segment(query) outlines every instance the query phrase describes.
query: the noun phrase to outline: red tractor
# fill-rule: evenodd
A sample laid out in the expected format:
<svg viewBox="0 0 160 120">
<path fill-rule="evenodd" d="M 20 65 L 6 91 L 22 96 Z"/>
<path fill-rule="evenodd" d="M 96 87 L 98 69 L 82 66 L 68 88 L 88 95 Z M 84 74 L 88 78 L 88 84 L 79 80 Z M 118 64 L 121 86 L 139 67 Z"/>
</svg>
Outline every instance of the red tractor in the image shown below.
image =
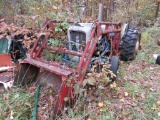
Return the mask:
<svg viewBox="0 0 160 120">
<path fill-rule="evenodd" d="M 99 22 L 99 21 L 91 23 L 77 23 L 69 27 L 67 35 L 68 35 L 68 40 L 59 42 L 61 41 L 54 38 L 53 30 L 55 32 L 56 21 L 49 20 L 45 24 L 42 30 L 39 34 L 30 54 L 30 57 L 25 58 L 23 63 L 21 63 L 20 68 L 15 79 L 19 85 L 20 84 L 24 85 L 35 81 L 43 86 L 51 83 L 51 87 L 54 92 L 55 90 L 56 96 L 56 103 L 53 107 L 54 113 L 53 111 L 53 116 L 56 116 L 63 107 L 64 105 L 64 97 L 71 97 L 71 94 L 74 94 L 73 89 L 73 85 L 77 84 L 81 85 L 85 76 L 87 71 L 90 70 L 95 61 L 98 61 L 106 63 L 107 62 L 111 64 L 110 70 L 117 75 L 117 73 L 119 62 L 119 55 L 124 60 L 131 60 L 135 58 L 136 53 L 139 48 L 140 43 L 139 38 L 139 34 L 138 29 L 128 29 L 127 23 L 123 30 L 121 30 L 121 23 L 111 22 Z M 51 59 L 49 61 L 43 58 L 48 54 Z M 121 47 L 121 52 L 119 51 Z"/>
</svg>

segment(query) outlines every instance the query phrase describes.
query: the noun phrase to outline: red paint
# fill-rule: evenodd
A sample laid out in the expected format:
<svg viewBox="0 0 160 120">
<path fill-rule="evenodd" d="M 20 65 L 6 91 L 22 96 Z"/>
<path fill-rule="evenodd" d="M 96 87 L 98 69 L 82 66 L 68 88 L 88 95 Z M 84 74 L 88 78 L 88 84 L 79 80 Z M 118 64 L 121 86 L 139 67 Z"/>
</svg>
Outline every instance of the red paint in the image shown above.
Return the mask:
<svg viewBox="0 0 160 120">
<path fill-rule="evenodd" d="M 11 54 L 10 56 L 10 54 L 0 54 L 0 66 L 12 66 Z"/>
<path fill-rule="evenodd" d="M 82 55 L 83 54 L 75 51 L 70 51 L 65 48 L 61 48 L 51 47 L 43 46 L 45 47 L 41 47 L 47 49 L 54 51 L 56 51 L 62 53 L 66 53 L 72 55 L 78 56 L 81 57 Z"/>
</svg>

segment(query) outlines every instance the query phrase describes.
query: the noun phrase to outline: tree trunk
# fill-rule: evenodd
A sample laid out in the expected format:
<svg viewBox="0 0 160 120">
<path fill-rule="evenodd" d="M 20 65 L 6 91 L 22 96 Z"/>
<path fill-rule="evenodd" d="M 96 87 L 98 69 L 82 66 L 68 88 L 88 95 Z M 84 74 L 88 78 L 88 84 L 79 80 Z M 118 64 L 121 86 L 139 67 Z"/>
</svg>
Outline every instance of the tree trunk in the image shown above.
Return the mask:
<svg viewBox="0 0 160 120">
<path fill-rule="evenodd" d="M 158 16 L 159 9 L 160 3 L 160 2 L 157 2 L 157 7 L 156 11 L 155 20 Z"/>
</svg>

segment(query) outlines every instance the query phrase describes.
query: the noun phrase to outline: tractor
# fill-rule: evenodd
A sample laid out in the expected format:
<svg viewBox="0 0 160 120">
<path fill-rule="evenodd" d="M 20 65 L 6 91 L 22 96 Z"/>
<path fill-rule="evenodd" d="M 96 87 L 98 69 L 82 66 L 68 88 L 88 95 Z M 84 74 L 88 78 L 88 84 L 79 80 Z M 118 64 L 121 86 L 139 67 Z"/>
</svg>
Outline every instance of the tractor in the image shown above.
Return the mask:
<svg viewBox="0 0 160 120">
<path fill-rule="evenodd" d="M 140 34 L 138 29 L 136 28 L 129 29 L 128 24 L 125 24 L 123 28 L 120 22 L 103 22 L 97 21 L 90 23 L 76 23 L 69 27 L 67 33 L 67 40 L 62 40 L 60 43 L 60 40 L 54 39 L 53 31 L 55 31 L 56 24 L 58 23 L 57 21 L 47 20 L 43 28 L 37 37 L 37 39 L 33 47 L 29 56 L 27 56 L 21 64 L 15 79 L 15 82 L 20 85 L 25 85 L 35 81 L 37 83 L 41 84 L 43 86 L 47 86 L 50 82 L 50 86 L 56 94 L 56 102 L 53 107 L 53 115 L 55 118 L 62 109 L 65 103 L 64 98 L 67 97 L 71 98 L 72 94 L 74 94 L 73 85 L 78 84 L 81 86 L 85 76 L 95 62 L 96 61 L 102 62 L 110 64 L 110 69 L 116 76 L 118 70 L 119 62 L 119 58 L 125 61 L 131 60 L 135 59 L 135 56 L 140 46 Z M 44 59 L 44 56 L 45 56 L 52 59 Z M 113 81 L 116 79 L 114 77 Z"/>
</svg>

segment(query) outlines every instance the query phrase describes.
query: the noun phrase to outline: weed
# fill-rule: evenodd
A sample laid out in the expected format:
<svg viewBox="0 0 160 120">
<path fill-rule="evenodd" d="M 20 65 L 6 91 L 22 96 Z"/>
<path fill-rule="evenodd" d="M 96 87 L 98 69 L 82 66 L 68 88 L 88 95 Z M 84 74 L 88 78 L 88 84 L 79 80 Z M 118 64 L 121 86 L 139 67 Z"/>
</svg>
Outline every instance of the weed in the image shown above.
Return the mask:
<svg viewBox="0 0 160 120">
<path fill-rule="evenodd" d="M 12 109 L 14 113 L 13 116 L 15 120 L 26 120 L 30 119 L 34 101 L 34 94 L 31 94 L 26 91 L 26 90 L 18 88 L 13 88 L 12 91 L 3 91 L 2 89 L 0 96 L 0 119 L 3 120 L 10 117 L 10 113 Z"/>
</svg>

